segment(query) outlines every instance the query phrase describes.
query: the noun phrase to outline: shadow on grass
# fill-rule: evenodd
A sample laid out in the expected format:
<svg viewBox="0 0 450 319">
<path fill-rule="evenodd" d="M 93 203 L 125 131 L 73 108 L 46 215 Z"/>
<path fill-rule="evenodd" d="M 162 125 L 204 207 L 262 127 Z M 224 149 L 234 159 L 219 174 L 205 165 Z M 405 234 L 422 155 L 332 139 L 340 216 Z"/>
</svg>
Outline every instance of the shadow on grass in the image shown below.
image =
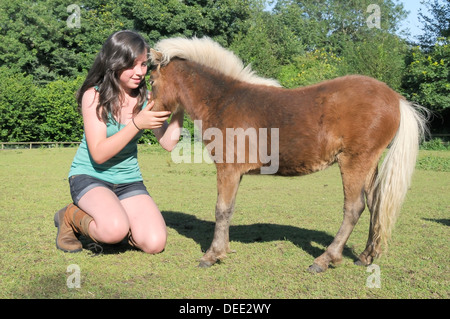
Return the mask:
<svg viewBox="0 0 450 319">
<path fill-rule="evenodd" d="M 322 231 L 308 229 L 287 225 L 283 225 L 264 223 L 258 223 L 250 225 L 235 225 L 230 226 L 230 240 L 245 243 L 264 242 L 285 240 L 289 241 L 309 254 L 314 258 L 320 256 L 325 250 L 311 244 L 316 243 L 321 246 L 326 247 L 333 241 L 334 237 Z M 199 244 L 203 252 L 206 252 L 212 241 L 215 223 L 211 221 L 207 221 L 199 219 L 195 216 L 180 212 L 164 211 L 162 213 L 167 226 L 175 230 L 181 235 L 192 239 Z M 126 238 L 120 243 L 112 245 L 106 244 L 97 245 L 91 240 L 83 237 L 79 237 L 84 249 L 90 250 L 93 257 L 105 254 L 116 254 L 136 249 L 129 245 Z M 357 257 L 349 247 L 345 246 L 343 253 L 344 256 L 356 261 Z"/>
<path fill-rule="evenodd" d="M 230 241 L 238 241 L 243 243 L 264 242 L 284 240 L 288 240 L 315 258 L 321 255 L 325 250 L 313 246 L 312 242 L 326 247 L 333 241 L 334 237 L 322 231 L 311 230 L 287 225 L 283 225 L 263 223 L 248 225 L 240 225 L 230 226 Z M 180 234 L 188 238 L 192 239 L 201 246 L 202 251 L 205 252 L 209 247 L 212 241 L 215 223 L 214 222 L 201 220 L 194 216 L 185 213 L 169 211 L 162 211 L 167 226 L 175 230 Z M 343 255 L 354 260 L 358 259 L 349 247 L 344 247 Z"/>
<path fill-rule="evenodd" d="M 103 244 L 105 243 L 98 244 L 93 241 L 89 238 L 82 236 L 79 239 L 83 246 L 83 249 L 89 250 L 91 253 L 91 257 L 94 257 L 102 255 L 117 254 L 123 253 L 127 251 L 139 250 L 129 245 L 127 237 L 120 242 L 116 244 Z"/>
<path fill-rule="evenodd" d="M 423 220 L 434 222 L 447 226 L 450 226 L 450 219 L 435 219 L 427 218 L 423 218 Z"/>
</svg>

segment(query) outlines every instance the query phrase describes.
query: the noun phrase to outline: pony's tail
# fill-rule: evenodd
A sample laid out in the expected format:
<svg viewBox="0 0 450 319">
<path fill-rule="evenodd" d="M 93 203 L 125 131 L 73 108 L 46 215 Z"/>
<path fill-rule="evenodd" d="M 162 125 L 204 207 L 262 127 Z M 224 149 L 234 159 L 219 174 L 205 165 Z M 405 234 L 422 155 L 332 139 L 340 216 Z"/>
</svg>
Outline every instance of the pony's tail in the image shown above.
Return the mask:
<svg viewBox="0 0 450 319">
<path fill-rule="evenodd" d="M 373 241 L 377 247 L 376 251 L 381 253 L 381 244 L 387 249 L 387 245 L 394 225 L 408 189 L 410 185 L 417 158 L 420 143 L 427 131 L 427 118 L 428 112 L 426 109 L 416 105 L 414 106 L 405 100 L 400 99 L 400 123 L 399 128 L 392 142 L 389 150 L 379 170 L 379 173 L 374 184 L 374 204 L 372 212 L 372 221 Z"/>
</svg>

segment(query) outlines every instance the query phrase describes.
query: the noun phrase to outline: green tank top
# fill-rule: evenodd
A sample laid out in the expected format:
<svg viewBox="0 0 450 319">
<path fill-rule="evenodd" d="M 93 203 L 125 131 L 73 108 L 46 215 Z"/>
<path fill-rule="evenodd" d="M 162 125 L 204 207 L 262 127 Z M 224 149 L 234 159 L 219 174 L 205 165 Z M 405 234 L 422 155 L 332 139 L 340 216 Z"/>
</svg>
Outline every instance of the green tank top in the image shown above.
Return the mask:
<svg viewBox="0 0 450 319">
<path fill-rule="evenodd" d="M 80 145 L 73 160 L 69 173 L 69 177 L 76 175 L 84 174 L 89 175 L 108 182 L 115 184 L 130 183 L 143 180 L 137 158 L 137 144 L 143 133 L 141 130 L 117 155 L 102 164 L 98 164 L 93 160 L 88 148 L 85 134 L 84 134 Z M 118 123 L 110 115 L 110 119 L 107 124 L 107 138 L 115 134 L 125 127 L 125 125 Z M 147 102 L 145 102 L 142 108 L 146 106 Z"/>
</svg>

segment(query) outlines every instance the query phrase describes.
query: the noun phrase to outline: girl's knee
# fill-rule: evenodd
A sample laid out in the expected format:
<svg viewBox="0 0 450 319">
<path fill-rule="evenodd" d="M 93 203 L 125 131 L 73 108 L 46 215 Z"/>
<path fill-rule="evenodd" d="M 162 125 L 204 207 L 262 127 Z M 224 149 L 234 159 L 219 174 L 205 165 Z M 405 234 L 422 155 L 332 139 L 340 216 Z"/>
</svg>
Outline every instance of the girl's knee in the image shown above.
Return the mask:
<svg viewBox="0 0 450 319">
<path fill-rule="evenodd" d="M 112 222 L 105 225 L 103 225 L 100 230 L 99 228 L 100 241 L 107 244 L 115 244 L 120 242 L 128 235 L 129 229 L 129 224 L 126 222 L 110 221 Z"/>
<path fill-rule="evenodd" d="M 165 248 L 165 244 L 163 245 L 157 245 L 159 246 L 153 245 L 149 247 L 143 247 L 142 251 L 149 254 L 157 254 L 163 252 Z"/>
<path fill-rule="evenodd" d="M 147 238 L 141 241 L 136 241 L 137 244 L 140 249 L 146 253 L 151 254 L 156 254 L 160 253 L 165 249 L 166 243 L 166 236 L 161 235 L 159 236 L 147 236 Z"/>
</svg>

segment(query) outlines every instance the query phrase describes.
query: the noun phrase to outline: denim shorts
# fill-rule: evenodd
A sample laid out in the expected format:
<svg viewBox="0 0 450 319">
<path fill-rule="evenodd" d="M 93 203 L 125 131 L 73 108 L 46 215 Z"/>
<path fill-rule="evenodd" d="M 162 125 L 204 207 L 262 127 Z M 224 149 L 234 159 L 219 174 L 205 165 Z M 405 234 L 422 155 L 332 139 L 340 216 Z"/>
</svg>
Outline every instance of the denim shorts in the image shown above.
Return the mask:
<svg viewBox="0 0 450 319">
<path fill-rule="evenodd" d="M 141 181 L 129 183 L 119 184 L 113 184 L 96 178 L 88 175 L 81 174 L 69 177 L 70 190 L 73 202 L 76 205 L 78 205 L 79 200 L 90 190 L 97 187 L 104 187 L 110 190 L 115 193 L 119 200 L 122 200 L 133 196 L 140 195 L 149 195 L 149 194 L 143 182 Z"/>
</svg>

